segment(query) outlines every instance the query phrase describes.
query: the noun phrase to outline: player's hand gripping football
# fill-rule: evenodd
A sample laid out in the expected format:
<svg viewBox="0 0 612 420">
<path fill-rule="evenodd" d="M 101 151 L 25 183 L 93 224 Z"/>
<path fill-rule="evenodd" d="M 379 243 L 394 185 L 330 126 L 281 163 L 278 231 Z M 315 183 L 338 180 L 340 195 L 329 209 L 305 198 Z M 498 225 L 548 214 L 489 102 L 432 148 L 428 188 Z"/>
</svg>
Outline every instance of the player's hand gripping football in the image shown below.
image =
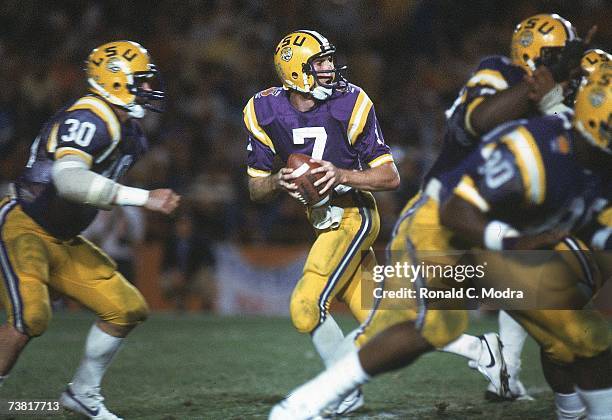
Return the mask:
<svg viewBox="0 0 612 420">
<path fill-rule="evenodd" d="M 293 173 L 293 169 L 284 167 L 280 169 L 276 175 L 277 179 L 276 180 L 277 188 L 281 189 L 287 192 L 291 196 L 296 199 L 298 199 L 298 195 L 297 191 L 298 189 L 297 185 L 293 182 L 296 177 Z"/>
<path fill-rule="evenodd" d="M 341 183 L 341 170 L 333 165 L 331 162 L 313 158 L 310 161 L 318 163 L 322 166 L 311 170 L 312 174 L 320 173 L 324 173 L 325 175 L 313 184 L 317 189 L 322 185 L 325 186 L 319 190 L 320 195 L 323 195 L 339 184 Z"/>
<path fill-rule="evenodd" d="M 165 214 L 170 214 L 178 207 L 181 197 L 172 190 L 170 189 L 158 189 L 150 191 L 148 199 L 144 206 L 148 210 L 159 212 Z"/>
</svg>

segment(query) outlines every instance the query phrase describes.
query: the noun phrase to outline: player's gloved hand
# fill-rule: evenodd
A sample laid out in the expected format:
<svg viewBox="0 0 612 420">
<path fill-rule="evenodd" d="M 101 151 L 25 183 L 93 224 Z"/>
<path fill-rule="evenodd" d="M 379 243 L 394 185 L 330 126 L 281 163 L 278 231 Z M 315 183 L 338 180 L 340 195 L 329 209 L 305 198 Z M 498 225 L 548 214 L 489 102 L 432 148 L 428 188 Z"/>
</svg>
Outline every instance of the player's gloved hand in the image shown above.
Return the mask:
<svg viewBox="0 0 612 420">
<path fill-rule="evenodd" d="M 313 185 L 317 188 L 322 185 L 325 186 L 319 190 L 319 194 L 323 195 L 336 186 L 341 182 L 341 170 L 331 163 L 331 162 L 313 158 L 310 161 L 320 163 L 322 166 L 311 170 L 311 174 L 322 173 L 326 174 L 320 179 L 316 181 Z"/>
<path fill-rule="evenodd" d="M 565 237 L 569 234 L 566 230 L 553 229 L 552 230 L 532 235 L 523 235 L 516 237 L 503 238 L 503 250 L 528 250 L 551 249 L 560 242 Z"/>
<path fill-rule="evenodd" d="M 149 192 L 149 196 L 147 201 L 144 206 L 146 209 L 158 212 L 165 214 L 170 214 L 178 207 L 181 197 L 172 190 L 170 189 L 157 189 Z"/>
</svg>

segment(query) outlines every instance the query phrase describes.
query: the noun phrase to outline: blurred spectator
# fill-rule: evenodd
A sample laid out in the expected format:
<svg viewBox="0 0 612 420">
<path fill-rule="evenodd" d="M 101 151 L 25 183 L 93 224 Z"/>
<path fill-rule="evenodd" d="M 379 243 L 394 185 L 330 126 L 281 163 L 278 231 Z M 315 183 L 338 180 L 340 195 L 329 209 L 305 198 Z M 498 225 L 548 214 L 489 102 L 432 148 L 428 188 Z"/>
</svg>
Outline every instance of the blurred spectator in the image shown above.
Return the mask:
<svg viewBox="0 0 612 420">
<path fill-rule="evenodd" d="M 214 298 L 214 268 L 215 260 L 212 249 L 212 244 L 196 229 L 191 215 L 183 212 L 175 221 L 172 232 L 166 242 L 163 267 L 161 278 L 161 285 L 165 298 L 171 301 L 176 310 L 183 311 L 187 309 L 189 297 L 195 299 L 197 309 L 206 310 L 212 310 Z"/>
</svg>

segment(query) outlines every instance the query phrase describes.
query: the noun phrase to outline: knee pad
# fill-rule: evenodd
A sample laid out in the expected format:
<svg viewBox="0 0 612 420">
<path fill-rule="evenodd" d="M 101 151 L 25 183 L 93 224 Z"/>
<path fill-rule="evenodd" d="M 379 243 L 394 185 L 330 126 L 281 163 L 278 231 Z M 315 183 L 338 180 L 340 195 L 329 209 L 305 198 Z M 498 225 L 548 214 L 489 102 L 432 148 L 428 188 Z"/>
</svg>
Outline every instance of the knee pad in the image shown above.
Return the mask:
<svg viewBox="0 0 612 420">
<path fill-rule="evenodd" d="M 118 318 L 119 323 L 126 325 L 132 325 L 140 323 L 144 321 L 148 318 L 149 313 L 149 309 L 142 295 L 138 294 L 138 298 L 131 299 L 120 312 Z"/>
<path fill-rule="evenodd" d="M 118 325 L 135 325 L 144 321 L 148 317 L 149 311 L 148 305 L 138 290 L 130 284 L 118 273 L 116 273 L 113 281 L 108 283 L 108 288 L 114 291 L 112 304 L 98 313 L 98 316 L 103 320 L 110 323 Z"/>
<path fill-rule="evenodd" d="M 42 335 L 48 327 L 52 316 L 52 312 L 50 306 L 47 304 L 43 304 L 39 305 L 29 305 L 26 309 L 23 318 L 25 331 L 21 331 L 30 337 L 36 337 Z M 13 322 L 12 318 L 10 321 Z"/>
<path fill-rule="evenodd" d="M 291 299 L 290 306 L 290 312 L 292 323 L 299 333 L 311 333 L 319 325 L 320 319 L 320 310 L 316 301 L 306 298 L 298 294 L 294 294 Z"/>
</svg>

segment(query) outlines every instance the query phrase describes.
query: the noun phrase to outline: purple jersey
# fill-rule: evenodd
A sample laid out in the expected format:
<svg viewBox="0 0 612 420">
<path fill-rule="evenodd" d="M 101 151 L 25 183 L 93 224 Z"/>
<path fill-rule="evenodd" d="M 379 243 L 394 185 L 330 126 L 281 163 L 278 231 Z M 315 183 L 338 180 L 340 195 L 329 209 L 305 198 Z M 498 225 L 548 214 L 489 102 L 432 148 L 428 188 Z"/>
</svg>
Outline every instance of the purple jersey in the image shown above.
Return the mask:
<svg viewBox="0 0 612 420">
<path fill-rule="evenodd" d="M 320 102 L 310 111 L 300 112 L 291 105 L 288 90 L 276 87 L 260 92 L 249 100 L 244 110 L 244 121 L 248 134 L 248 175 L 255 177 L 267 176 L 272 173 L 275 154 L 285 163 L 291 153 L 301 153 L 331 162 L 340 169 L 362 169 L 393 161 L 389 148 L 385 143 L 376 116 L 373 104 L 365 92 L 356 86 L 350 84 L 345 91 L 337 91 L 326 101 Z"/>
<path fill-rule="evenodd" d="M 509 122 L 490 133 L 483 144 L 461 163 L 463 177 L 455 188 L 454 176 L 447 179 L 447 172 L 440 179 L 448 192 L 454 187 L 454 193 L 489 215 L 491 219 L 497 219 L 510 224 L 524 233 L 537 233 L 554 228 L 574 230 L 589 222 L 592 217 L 607 204 L 610 183 L 605 173 L 596 173 L 581 166 L 575 155 L 574 143 L 581 140 L 574 138 L 568 116 L 562 114 L 558 116 L 547 116 Z"/>
<path fill-rule="evenodd" d="M 106 102 L 95 96 L 85 96 L 61 110 L 47 122 L 30 148 L 30 156 L 24 171 L 16 184 L 18 200 L 24 211 L 51 235 L 64 239 L 72 237 L 78 234 L 90 224 L 96 216 L 98 209 L 88 205 L 72 202 L 59 197 L 53 183 L 51 171 L 54 160 L 66 155 L 76 155 L 92 164 L 90 170 L 117 181 L 147 149 L 147 141 L 138 123 L 131 119 L 122 124 L 112 109 Z"/>
</svg>

